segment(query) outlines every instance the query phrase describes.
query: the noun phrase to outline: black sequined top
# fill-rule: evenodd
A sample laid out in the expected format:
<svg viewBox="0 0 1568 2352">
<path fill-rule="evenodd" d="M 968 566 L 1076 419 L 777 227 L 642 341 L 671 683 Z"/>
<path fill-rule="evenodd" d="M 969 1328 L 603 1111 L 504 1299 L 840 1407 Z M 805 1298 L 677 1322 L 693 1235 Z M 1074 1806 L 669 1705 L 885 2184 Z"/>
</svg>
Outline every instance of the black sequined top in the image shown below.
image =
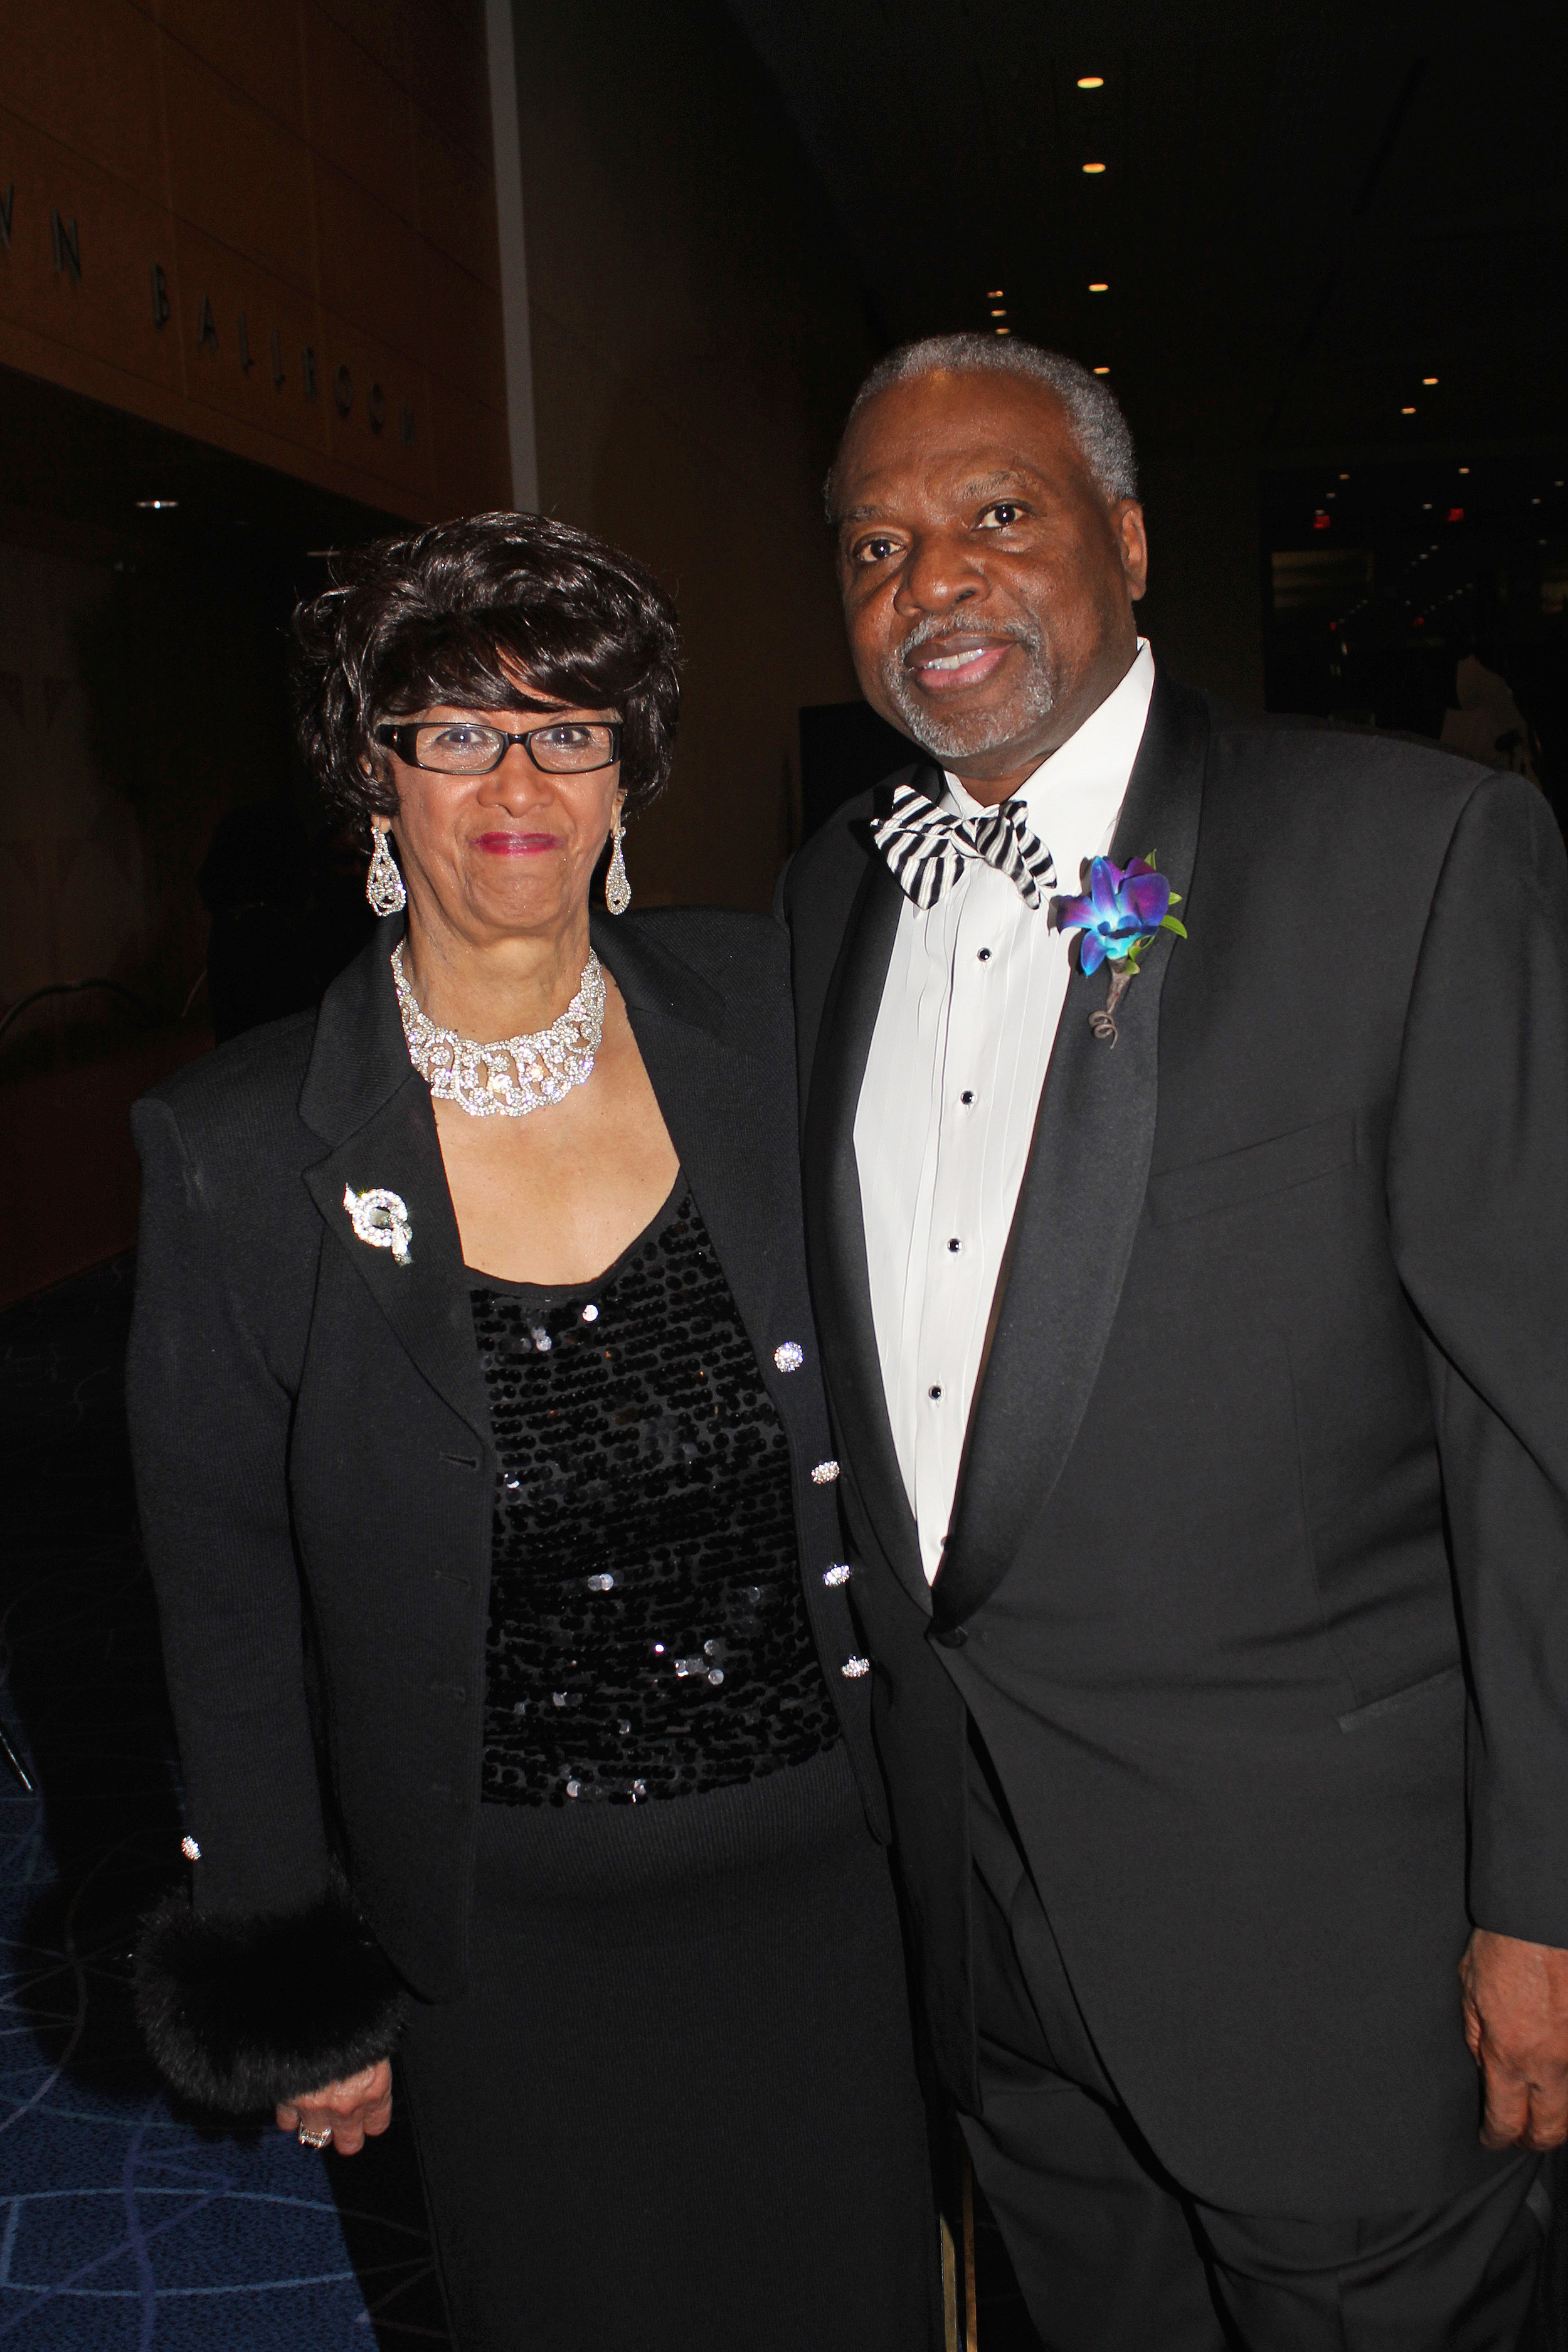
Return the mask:
<svg viewBox="0 0 1568 2352">
<path fill-rule="evenodd" d="M 471 1297 L 499 1461 L 493 1531 L 482 1792 L 485 1800 L 530 1804 L 671 1798 L 748 1780 L 814 1758 L 840 1736 L 804 1611 L 786 1439 L 699 1211 L 681 1178 L 658 1217 L 613 1267 L 592 1284 L 554 1291 L 476 1276 Z"/>
</svg>

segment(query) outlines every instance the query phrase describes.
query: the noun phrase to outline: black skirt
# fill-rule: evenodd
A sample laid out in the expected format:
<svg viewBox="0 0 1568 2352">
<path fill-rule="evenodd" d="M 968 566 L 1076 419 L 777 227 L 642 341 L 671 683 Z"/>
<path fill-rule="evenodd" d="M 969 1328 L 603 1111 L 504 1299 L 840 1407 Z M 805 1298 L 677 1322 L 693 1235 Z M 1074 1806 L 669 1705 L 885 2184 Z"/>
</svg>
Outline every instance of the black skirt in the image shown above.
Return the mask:
<svg viewBox="0 0 1568 2352">
<path fill-rule="evenodd" d="M 926 2352 L 938 2339 L 937 2241 L 923 2119 L 911 2064 L 904 1957 L 886 1857 L 871 1838 L 842 1746 L 807 1763 L 711 1792 L 640 1807 L 481 1808 L 468 1993 L 456 2003 L 418 2011 L 401 2053 L 457 2352 Z"/>
</svg>

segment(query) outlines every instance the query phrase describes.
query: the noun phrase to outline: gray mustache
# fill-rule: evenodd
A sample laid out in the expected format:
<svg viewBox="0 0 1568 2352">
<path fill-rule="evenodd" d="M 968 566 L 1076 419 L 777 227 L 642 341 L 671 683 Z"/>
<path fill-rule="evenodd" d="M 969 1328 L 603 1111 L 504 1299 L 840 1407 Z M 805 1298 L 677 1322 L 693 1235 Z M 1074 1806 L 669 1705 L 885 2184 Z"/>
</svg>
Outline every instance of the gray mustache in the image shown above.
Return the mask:
<svg viewBox="0 0 1568 2352">
<path fill-rule="evenodd" d="M 962 635 L 972 635 L 977 633 L 973 624 L 949 622 L 920 625 L 905 642 L 899 657 L 900 665 L 906 668 L 911 666 L 915 656 L 931 646 Z M 1007 622 L 987 625 L 982 634 L 1010 638 L 1035 650 L 1039 649 L 1039 634 L 1024 623 Z"/>
</svg>

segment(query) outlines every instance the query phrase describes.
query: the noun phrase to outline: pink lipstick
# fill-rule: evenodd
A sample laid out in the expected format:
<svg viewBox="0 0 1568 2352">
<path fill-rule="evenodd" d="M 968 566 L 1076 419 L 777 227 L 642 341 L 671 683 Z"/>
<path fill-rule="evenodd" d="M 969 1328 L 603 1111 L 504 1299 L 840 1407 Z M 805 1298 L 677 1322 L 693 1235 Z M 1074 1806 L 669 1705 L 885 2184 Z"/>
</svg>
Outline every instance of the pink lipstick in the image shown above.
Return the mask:
<svg viewBox="0 0 1568 2352">
<path fill-rule="evenodd" d="M 507 830 L 491 832 L 474 837 L 476 846 L 486 853 L 504 856 L 518 856 L 544 854 L 559 846 L 557 837 L 549 833 L 524 833 Z"/>
</svg>

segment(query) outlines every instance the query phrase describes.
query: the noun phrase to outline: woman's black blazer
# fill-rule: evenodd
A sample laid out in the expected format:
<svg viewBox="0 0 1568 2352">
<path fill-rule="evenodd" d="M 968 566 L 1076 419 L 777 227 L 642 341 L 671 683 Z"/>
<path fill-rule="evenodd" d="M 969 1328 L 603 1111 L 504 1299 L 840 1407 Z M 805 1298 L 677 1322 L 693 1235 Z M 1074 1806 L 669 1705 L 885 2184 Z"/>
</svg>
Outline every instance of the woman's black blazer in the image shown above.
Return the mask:
<svg viewBox="0 0 1568 2352">
<path fill-rule="evenodd" d="M 140 1999 L 149 2039 L 175 2084 L 216 2105 L 256 2105 L 367 2063 L 390 2044 L 402 1989 L 440 2001 L 462 1989 L 480 1782 L 494 1455 L 464 1267 L 427 1087 L 409 1065 L 387 961 L 403 926 L 394 918 L 330 990 L 320 1011 L 239 1038 L 159 1087 L 132 1113 L 144 1190 L 128 1387 L 137 1488 L 184 1769 L 195 1906 L 170 1907 L 142 1946 Z M 887 1832 L 844 1581 L 824 1580 L 843 1554 L 831 1447 L 804 1264 L 787 944 L 766 919 L 716 911 L 664 911 L 595 922 L 595 944 L 620 987 L 652 1085 L 789 1440 L 806 1611 L 874 1832 Z M 402 1196 L 412 1234 L 407 1263 L 357 1238 L 344 1198 L 378 1186 Z M 789 1341 L 805 1351 L 799 1370 L 782 1370 L 774 1352 Z"/>
</svg>

